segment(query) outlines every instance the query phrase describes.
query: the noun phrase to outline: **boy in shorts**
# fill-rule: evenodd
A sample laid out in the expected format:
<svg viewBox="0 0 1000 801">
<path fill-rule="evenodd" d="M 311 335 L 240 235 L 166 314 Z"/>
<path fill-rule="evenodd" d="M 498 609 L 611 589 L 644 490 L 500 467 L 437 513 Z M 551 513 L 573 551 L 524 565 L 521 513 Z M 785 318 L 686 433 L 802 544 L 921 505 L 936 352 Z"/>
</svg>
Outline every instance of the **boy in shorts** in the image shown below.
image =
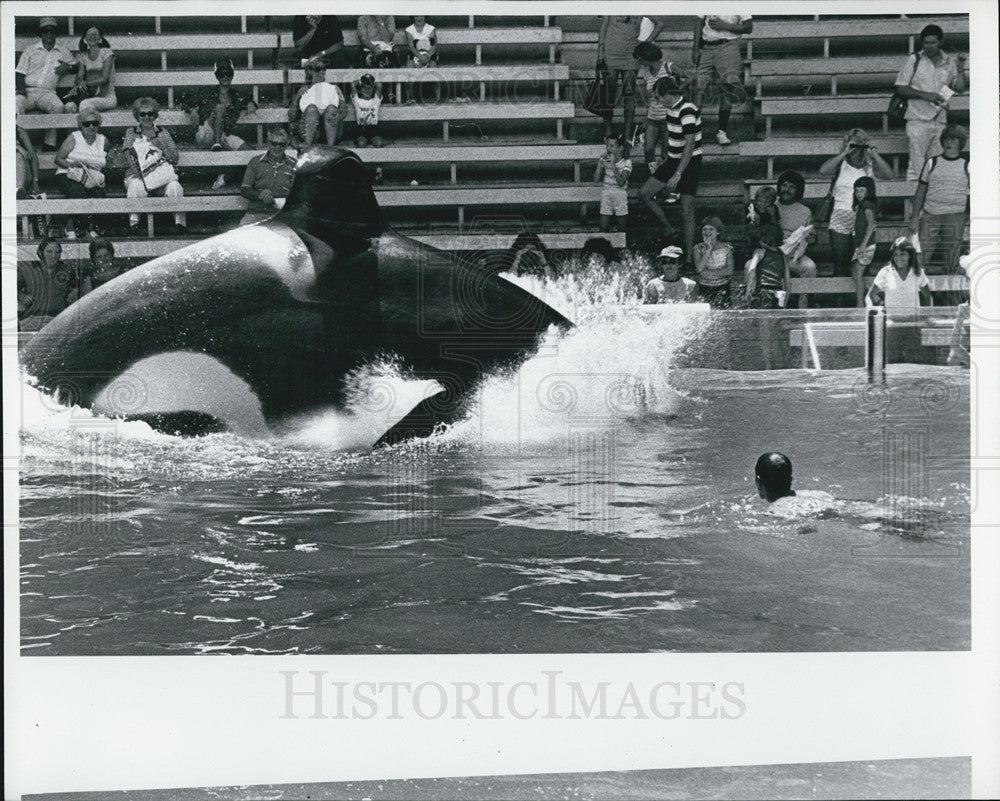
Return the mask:
<svg viewBox="0 0 1000 801">
<path fill-rule="evenodd" d="M 602 233 L 610 231 L 612 219 L 616 219 L 619 230 L 623 230 L 628 211 L 627 183 L 632 170 L 632 160 L 623 154 L 626 144 L 624 135 L 605 138 L 606 152 L 597 163 L 594 178 L 595 182 L 603 181 L 600 209 Z"/>
</svg>

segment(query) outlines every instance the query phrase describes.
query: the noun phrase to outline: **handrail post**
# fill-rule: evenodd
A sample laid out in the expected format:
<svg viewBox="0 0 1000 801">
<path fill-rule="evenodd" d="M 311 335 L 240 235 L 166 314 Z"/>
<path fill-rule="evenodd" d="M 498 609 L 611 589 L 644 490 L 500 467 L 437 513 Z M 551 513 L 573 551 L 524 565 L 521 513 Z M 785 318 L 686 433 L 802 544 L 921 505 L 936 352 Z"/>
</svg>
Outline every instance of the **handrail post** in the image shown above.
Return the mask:
<svg viewBox="0 0 1000 801">
<path fill-rule="evenodd" d="M 867 308 L 866 323 L 866 367 L 868 383 L 884 383 L 885 379 L 886 351 L 886 312 L 883 306 Z"/>
</svg>

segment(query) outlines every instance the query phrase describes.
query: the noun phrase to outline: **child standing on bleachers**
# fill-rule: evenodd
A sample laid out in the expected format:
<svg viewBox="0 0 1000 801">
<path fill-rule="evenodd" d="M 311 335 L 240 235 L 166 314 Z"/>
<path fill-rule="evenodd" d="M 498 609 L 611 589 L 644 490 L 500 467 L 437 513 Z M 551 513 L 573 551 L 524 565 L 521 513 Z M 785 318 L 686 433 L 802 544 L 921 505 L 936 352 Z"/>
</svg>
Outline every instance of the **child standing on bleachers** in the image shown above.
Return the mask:
<svg viewBox="0 0 1000 801">
<path fill-rule="evenodd" d="M 856 304 L 859 308 L 865 305 L 864 273 L 874 258 L 876 247 L 875 239 L 877 206 L 876 188 L 873 178 L 863 175 L 855 181 L 853 192 L 853 206 L 855 213 L 853 241 L 854 249 L 852 261 L 852 274 L 856 289 Z"/>
<path fill-rule="evenodd" d="M 625 222 L 628 212 L 627 182 L 632 171 L 632 160 L 623 154 L 627 142 L 624 135 L 606 138 L 606 152 L 598 161 L 595 171 L 594 182 L 603 182 L 600 205 L 601 227 L 602 232 L 610 231 L 613 218 L 617 218 L 620 229 L 624 230 Z"/>
<path fill-rule="evenodd" d="M 355 112 L 357 131 L 355 143 L 358 147 L 366 147 L 370 144 L 377 148 L 384 145 L 378 129 L 380 107 L 382 102 L 382 87 L 372 74 L 365 74 L 352 82 L 352 94 L 351 99 Z"/>
</svg>

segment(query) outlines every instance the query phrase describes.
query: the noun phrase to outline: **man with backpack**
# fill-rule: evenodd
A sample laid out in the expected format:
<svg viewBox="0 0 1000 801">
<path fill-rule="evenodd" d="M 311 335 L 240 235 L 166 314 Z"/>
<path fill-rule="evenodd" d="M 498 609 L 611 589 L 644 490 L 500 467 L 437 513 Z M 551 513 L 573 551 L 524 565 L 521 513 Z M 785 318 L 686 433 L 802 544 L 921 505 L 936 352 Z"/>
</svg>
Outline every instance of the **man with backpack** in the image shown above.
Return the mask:
<svg viewBox="0 0 1000 801">
<path fill-rule="evenodd" d="M 921 266 L 930 272 L 956 272 L 961 245 L 969 218 L 969 198 L 970 186 L 968 157 L 962 155 L 968 140 L 968 132 L 960 125 L 951 124 L 945 127 L 939 140 L 943 151 L 941 155 L 931 157 L 924 164 L 913 203 L 913 211 L 910 221 L 910 235 L 918 234 L 923 257 Z"/>
</svg>

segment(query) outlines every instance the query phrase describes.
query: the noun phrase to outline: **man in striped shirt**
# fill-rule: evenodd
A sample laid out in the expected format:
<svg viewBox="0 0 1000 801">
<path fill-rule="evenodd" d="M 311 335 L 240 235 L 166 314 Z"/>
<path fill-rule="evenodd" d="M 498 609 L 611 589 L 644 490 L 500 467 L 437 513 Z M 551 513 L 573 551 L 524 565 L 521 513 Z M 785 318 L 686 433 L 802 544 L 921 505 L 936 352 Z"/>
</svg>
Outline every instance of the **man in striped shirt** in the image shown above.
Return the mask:
<svg viewBox="0 0 1000 801">
<path fill-rule="evenodd" d="M 687 99 L 676 76 L 671 75 L 658 79 L 655 90 L 664 100 L 666 106 L 667 142 L 667 152 L 664 160 L 640 189 L 640 199 L 659 222 L 668 238 L 674 237 L 676 232 L 668 220 L 662 206 L 653 199 L 662 190 L 666 189 L 668 201 L 680 199 L 686 255 L 693 253 L 695 230 L 695 197 L 702 164 L 701 118 L 699 109 Z"/>
</svg>

